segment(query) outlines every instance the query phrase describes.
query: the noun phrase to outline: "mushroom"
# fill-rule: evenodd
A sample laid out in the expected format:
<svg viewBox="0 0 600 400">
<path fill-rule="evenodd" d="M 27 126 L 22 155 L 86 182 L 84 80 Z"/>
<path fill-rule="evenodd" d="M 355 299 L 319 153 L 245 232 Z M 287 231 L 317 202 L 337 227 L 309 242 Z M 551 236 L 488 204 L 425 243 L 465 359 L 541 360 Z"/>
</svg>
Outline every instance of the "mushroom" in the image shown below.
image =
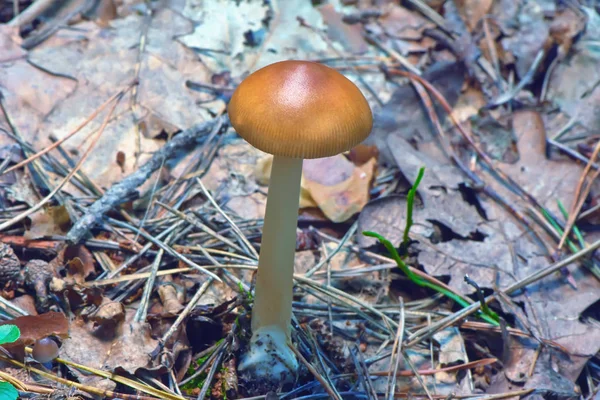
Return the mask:
<svg viewBox="0 0 600 400">
<path fill-rule="evenodd" d="M 317 63 L 304 61 L 283 61 L 266 66 L 249 75 L 235 90 L 228 107 L 230 122 L 239 135 L 256 148 L 274 156 L 270 181 L 259 259 L 251 324 L 252 334 L 248 351 L 242 356 L 239 369 L 272 384 L 288 383 L 294 380 L 298 365 L 294 353 L 288 346 L 291 328 L 293 285 L 293 273 L 301 176 L 303 159 L 328 157 L 347 151 L 364 140 L 370 133 L 372 126 L 372 115 L 368 102 L 358 88 L 347 78 L 335 70 Z"/>
<path fill-rule="evenodd" d="M 56 342 L 50 338 L 46 337 L 36 341 L 33 346 L 32 353 L 32 357 L 37 361 L 42 364 L 46 364 L 58 357 L 59 353 L 59 348 Z"/>
</svg>

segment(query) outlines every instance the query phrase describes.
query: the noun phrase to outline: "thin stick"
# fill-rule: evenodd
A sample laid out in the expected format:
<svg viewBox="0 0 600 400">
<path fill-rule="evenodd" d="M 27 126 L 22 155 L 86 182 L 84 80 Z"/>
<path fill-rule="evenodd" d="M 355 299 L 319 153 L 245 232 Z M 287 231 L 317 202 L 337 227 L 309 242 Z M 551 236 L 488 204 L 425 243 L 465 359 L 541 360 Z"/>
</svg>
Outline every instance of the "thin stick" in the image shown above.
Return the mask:
<svg viewBox="0 0 600 400">
<path fill-rule="evenodd" d="M 37 0 L 22 12 L 7 23 L 8 26 L 19 27 L 28 23 L 32 21 L 40 15 L 54 3 L 54 0 Z"/>
<path fill-rule="evenodd" d="M 196 178 L 197 183 L 199 184 L 204 194 L 211 203 L 216 209 L 226 220 L 240 239 L 252 254 L 257 261 L 259 256 L 256 250 L 248 240 L 236 224 L 231 219 L 221 208 L 216 202 L 213 197 L 207 189 L 199 178 Z"/>
<path fill-rule="evenodd" d="M 600 141 L 598 141 L 595 147 L 594 151 L 582 173 L 576 188 L 571 209 L 569 215 L 569 217 L 562 236 L 558 245 L 558 251 L 562 248 L 577 218 L 586 198 L 590 191 L 593 183 L 600 173 L 600 170 L 596 170 L 592 177 L 589 181 L 583 194 L 581 192 L 585 179 L 598 155 L 600 151 Z"/>
<path fill-rule="evenodd" d="M 188 315 L 190 311 L 194 308 L 202 296 L 206 291 L 212 282 L 212 279 L 209 278 L 208 280 L 204 282 L 193 297 L 188 303 L 184 309 L 179 315 L 173 324 L 166 333 L 162 336 L 161 342 L 163 345 L 167 343 L 169 339 L 178 328 L 179 326 Z"/>
<path fill-rule="evenodd" d="M 405 318 L 404 315 L 404 305 L 403 298 L 399 296 L 400 317 L 397 331 L 392 350 L 392 360 L 395 353 L 396 359 L 394 365 L 393 372 L 391 368 L 388 376 L 388 384 L 386 390 L 386 396 L 388 400 L 393 400 L 397 381 L 398 372 L 400 361 L 399 354 L 403 352 L 402 345 L 404 333 Z"/>
<path fill-rule="evenodd" d="M 113 224 L 123 228 L 129 229 L 134 232 L 138 232 L 147 240 L 153 243 L 165 251 L 170 255 L 182 261 L 188 265 L 208 275 L 217 281 L 221 282 L 221 280 L 218 276 L 202 267 L 197 264 L 183 255 L 177 252 L 160 240 L 157 239 L 135 227 L 117 220 L 110 218 L 109 217 L 109 221 Z"/>
<path fill-rule="evenodd" d="M 87 209 L 86 213 L 76 222 L 67 235 L 67 241 L 71 243 L 78 243 L 89 230 L 98 223 L 106 213 L 136 191 L 151 175 L 155 171 L 160 167 L 163 159 L 169 159 L 171 155 L 180 150 L 186 150 L 193 146 L 207 134 L 214 130 L 220 130 L 228 121 L 226 117 L 219 117 L 212 120 L 202 123 L 184 131 L 179 134 L 153 154 L 152 158 L 133 173 L 118 183 L 115 184 Z"/>
</svg>

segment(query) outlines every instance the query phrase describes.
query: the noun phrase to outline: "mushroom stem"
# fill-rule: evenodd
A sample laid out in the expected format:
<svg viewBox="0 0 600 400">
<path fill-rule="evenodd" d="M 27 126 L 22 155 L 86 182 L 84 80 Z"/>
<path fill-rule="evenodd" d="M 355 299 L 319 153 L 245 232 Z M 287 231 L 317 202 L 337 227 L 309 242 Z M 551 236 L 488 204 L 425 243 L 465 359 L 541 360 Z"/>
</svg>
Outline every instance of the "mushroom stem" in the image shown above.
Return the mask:
<svg viewBox="0 0 600 400">
<path fill-rule="evenodd" d="M 252 318 L 252 337 L 249 351 L 240 364 L 240 370 L 249 369 L 267 380 L 286 381 L 293 379 L 297 365 L 296 357 L 287 346 L 290 334 L 292 307 L 294 260 L 296 245 L 296 232 L 303 159 L 278 156 L 274 156 L 269 186 L 255 291 L 255 297 Z"/>
</svg>

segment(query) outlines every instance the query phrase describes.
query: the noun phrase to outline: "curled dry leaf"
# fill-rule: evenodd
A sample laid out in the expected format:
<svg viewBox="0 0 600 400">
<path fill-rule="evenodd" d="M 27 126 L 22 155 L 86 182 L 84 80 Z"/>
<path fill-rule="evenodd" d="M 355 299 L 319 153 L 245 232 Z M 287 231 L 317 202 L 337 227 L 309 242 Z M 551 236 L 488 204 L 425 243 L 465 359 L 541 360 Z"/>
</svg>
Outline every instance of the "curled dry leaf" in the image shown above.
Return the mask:
<svg viewBox="0 0 600 400">
<path fill-rule="evenodd" d="M 67 274 L 65 278 L 65 282 L 72 283 L 82 284 L 85 280 L 96 272 L 94 258 L 91 252 L 84 245 L 74 245 L 72 246 L 68 246 L 61 251 L 55 261 L 65 265 Z"/>
<path fill-rule="evenodd" d="M 61 298 L 66 298 L 71 312 L 73 312 L 81 308 L 88 306 L 98 306 L 103 302 L 102 289 L 97 287 L 86 287 L 81 285 L 68 283 L 61 279 L 54 277 L 50 283 L 49 287 L 52 292 Z"/>
<path fill-rule="evenodd" d="M 376 158 L 371 158 L 360 166 L 356 166 L 341 154 L 332 157 L 304 160 L 300 196 L 300 208 L 318 207 L 329 220 L 337 223 L 345 221 L 362 210 L 369 200 L 369 192 L 376 165 Z M 257 163 L 256 175 L 259 182 L 268 182 L 273 156 L 266 156 Z M 323 171 L 328 171 L 324 175 Z"/>
<path fill-rule="evenodd" d="M 114 338 L 117 334 L 117 327 L 125 320 L 125 309 L 122 303 L 114 301 L 104 297 L 102 303 L 93 313 L 88 316 L 88 320 L 93 322 L 93 330 L 95 335 L 110 339 Z"/>
<path fill-rule="evenodd" d="M 150 337 L 150 330 L 147 325 L 133 322 L 135 310 L 127 310 L 125 320 L 115 325 L 115 334 L 111 337 L 103 336 L 104 332 L 97 332 L 96 323 L 91 321 L 87 322 L 80 318 L 72 322 L 70 329 L 70 337 L 64 341 L 60 351 L 61 358 L 90 367 L 111 371 L 121 368 L 131 374 L 135 374 L 138 369 L 150 366 L 151 359 L 150 354 L 156 347 L 158 342 Z M 83 379 L 84 377 L 76 371 L 72 370 L 78 376 Z"/>
<path fill-rule="evenodd" d="M 29 240 L 55 235 L 64 235 L 69 229 L 71 225 L 71 221 L 69 213 L 64 205 L 58 206 L 48 206 L 36 212 L 29 217 L 31 221 L 30 229 L 25 232 L 24 237 Z"/>
<path fill-rule="evenodd" d="M 174 315 L 177 315 L 184 307 L 182 303 L 182 299 L 180 295 L 184 291 L 178 291 L 176 285 L 169 282 L 162 284 L 158 287 L 158 293 L 160 298 L 163 305 L 163 312 Z"/>
</svg>

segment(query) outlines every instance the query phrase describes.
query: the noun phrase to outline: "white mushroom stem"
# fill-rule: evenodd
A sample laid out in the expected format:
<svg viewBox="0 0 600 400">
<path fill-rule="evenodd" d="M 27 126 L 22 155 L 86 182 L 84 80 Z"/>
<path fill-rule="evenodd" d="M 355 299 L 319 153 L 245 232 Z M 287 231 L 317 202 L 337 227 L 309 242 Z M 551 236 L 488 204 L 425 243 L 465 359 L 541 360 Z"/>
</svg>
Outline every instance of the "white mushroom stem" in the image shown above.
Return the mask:
<svg viewBox="0 0 600 400">
<path fill-rule="evenodd" d="M 296 235 L 302 167 L 303 159 L 274 156 L 271 172 L 255 290 L 254 305 L 252 315 L 252 336 L 249 352 L 242 358 L 239 369 L 253 372 L 257 378 L 263 378 L 269 381 L 284 382 L 293 380 L 298 365 L 295 356 L 288 346 L 290 336 L 292 307 L 294 260 L 296 245 Z"/>
</svg>

